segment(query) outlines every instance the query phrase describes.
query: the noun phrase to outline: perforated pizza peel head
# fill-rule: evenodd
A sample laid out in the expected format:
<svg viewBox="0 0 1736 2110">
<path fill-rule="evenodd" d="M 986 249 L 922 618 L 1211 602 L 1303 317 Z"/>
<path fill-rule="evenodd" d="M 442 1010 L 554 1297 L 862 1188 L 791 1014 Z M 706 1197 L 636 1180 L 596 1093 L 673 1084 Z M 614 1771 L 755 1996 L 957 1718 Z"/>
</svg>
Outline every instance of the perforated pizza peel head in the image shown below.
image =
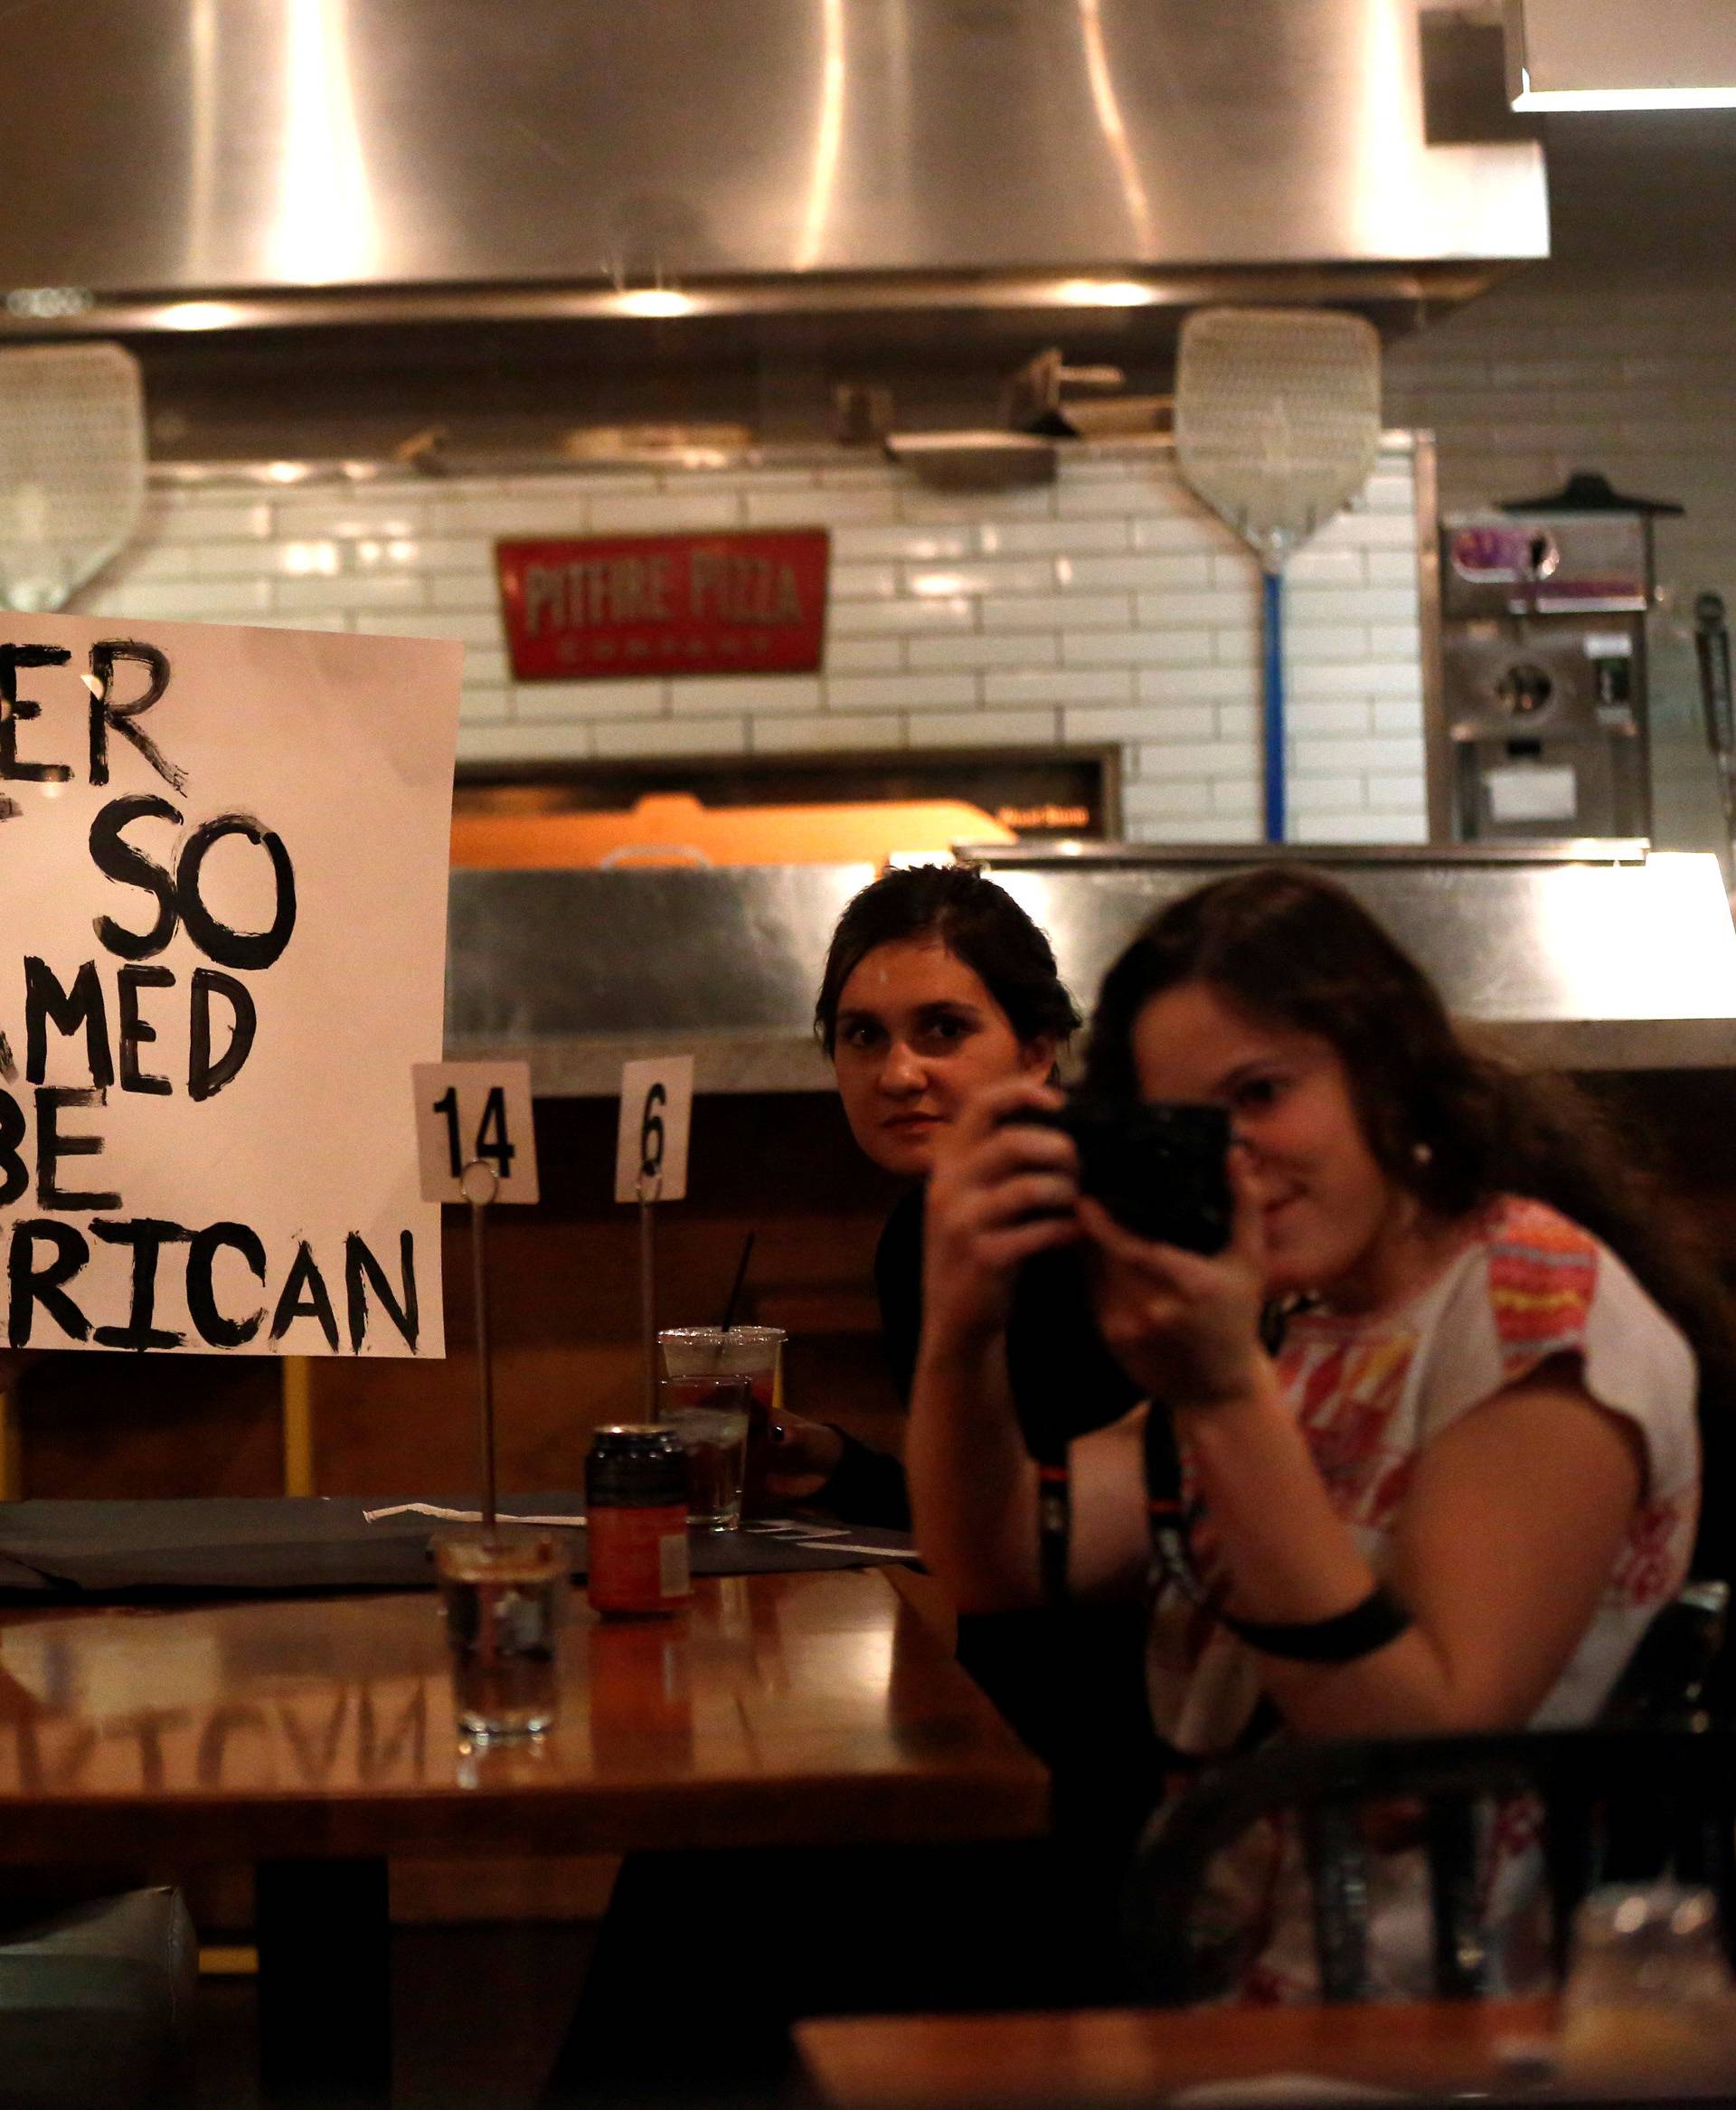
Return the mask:
<svg viewBox="0 0 1736 2110">
<path fill-rule="evenodd" d="M 1177 461 L 1184 479 L 1260 555 L 1269 569 L 1279 569 L 1289 554 L 1361 490 L 1377 459 L 1381 425 L 1381 364 L 1378 334 L 1365 319 L 1333 311 L 1219 308 L 1198 311 L 1186 319 L 1181 331 L 1175 410 Z"/>
<path fill-rule="evenodd" d="M 20 611 L 57 610 L 130 539 L 142 510 L 146 459 L 140 370 L 135 358 L 118 345 L 93 344 L 20 349 L 0 353 L 0 601 Z"/>
<path fill-rule="evenodd" d="M 1222 308 L 1201 310 L 1187 317 L 1180 334 L 1175 408 L 1177 463 L 1184 480 L 1259 555 L 1263 570 L 1265 836 L 1272 843 L 1286 839 L 1281 572 L 1288 557 L 1362 488 L 1377 459 L 1381 426 L 1381 364 L 1378 335 L 1366 320 L 1335 311 Z"/>
</svg>

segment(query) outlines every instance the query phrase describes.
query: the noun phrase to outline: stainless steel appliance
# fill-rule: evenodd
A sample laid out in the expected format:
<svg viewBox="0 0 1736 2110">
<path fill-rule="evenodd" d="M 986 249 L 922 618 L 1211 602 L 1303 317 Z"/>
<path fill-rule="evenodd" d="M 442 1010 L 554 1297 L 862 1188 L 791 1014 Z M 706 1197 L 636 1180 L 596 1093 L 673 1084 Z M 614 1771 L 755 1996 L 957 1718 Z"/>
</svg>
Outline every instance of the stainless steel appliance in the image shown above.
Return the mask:
<svg viewBox="0 0 1736 2110">
<path fill-rule="evenodd" d="M 1652 519 L 1681 508 L 1660 502 L 1623 497 L 1599 476 L 1579 474 L 1559 493 L 1492 512 L 1448 516 L 1441 526 L 1442 674 L 1451 757 L 1453 830 L 1458 840 L 1650 836 L 1652 827 L 1645 622 L 1655 583 Z"/>
<path fill-rule="evenodd" d="M 1732 856 L 1736 856 L 1736 705 L 1732 700 L 1731 642 L 1723 598 L 1714 591 L 1706 591 L 1697 596 L 1694 606 L 1695 642 L 1701 685 L 1703 714 L 1708 745 L 1715 763 L 1718 782 Z"/>
</svg>

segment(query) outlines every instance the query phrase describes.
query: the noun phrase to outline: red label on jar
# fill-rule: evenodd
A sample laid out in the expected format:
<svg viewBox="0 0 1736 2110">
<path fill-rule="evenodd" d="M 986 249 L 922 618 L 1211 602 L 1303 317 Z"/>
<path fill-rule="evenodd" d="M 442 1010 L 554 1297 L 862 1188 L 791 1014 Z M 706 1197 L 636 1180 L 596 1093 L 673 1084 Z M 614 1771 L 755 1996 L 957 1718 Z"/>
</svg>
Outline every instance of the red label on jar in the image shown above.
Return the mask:
<svg viewBox="0 0 1736 2110">
<path fill-rule="evenodd" d="M 684 1505 L 655 1508 L 593 1507 L 590 1511 L 588 1533 L 588 1595 L 593 1607 L 603 1613 L 649 1613 L 677 1611 L 691 1594 L 685 1509 Z"/>
</svg>

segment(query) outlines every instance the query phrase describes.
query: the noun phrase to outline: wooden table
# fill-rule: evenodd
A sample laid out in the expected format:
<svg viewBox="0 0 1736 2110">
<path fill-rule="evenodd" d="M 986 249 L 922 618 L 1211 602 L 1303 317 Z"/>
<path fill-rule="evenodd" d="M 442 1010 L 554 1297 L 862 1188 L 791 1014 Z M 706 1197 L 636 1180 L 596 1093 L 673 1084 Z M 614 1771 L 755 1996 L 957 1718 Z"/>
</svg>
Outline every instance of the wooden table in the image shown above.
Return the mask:
<svg viewBox="0 0 1736 2110">
<path fill-rule="evenodd" d="M 1494 2089 L 1514 2078 L 1503 2049 L 1546 2040 L 1553 2025 L 1553 2002 L 1531 2000 L 1165 2011 L 1134 2010 L 1005 2015 L 932 2016 L 806 2022 L 797 2027 L 798 2050 L 818 2088 L 832 2104 L 880 2110 L 953 2110 L 974 2104 L 1150 2102 L 1194 2086 L 1266 2076 L 1307 2074 L 1343 2082 L 1415 2092 Z"/>
<path fill-rule="evenodd" d="M 641 1849 L 939 1841 L 1034 1836 L 1047 1822 L 1047 1775 L 953 1662 L 934 1630 L 881 1572 L 870 1569 L 701 1579 L 690 1611 L 674 1621 L 599 1622 L 580 1600 L 564 1634 L 561 1717 L 547 1736 L 515 1746 L 468 1746 L 457 1736 L 442 1629 L 431 1594 L 245 1602 L 179 1608 L 0 1613 L 0 1864 L 258 1862 L 262 2035 L 291 2066 L 310 2050 L 307 2016 L 322 2015 L 325 2046 L 354 2040 L 353 2066 L 382 2085 L 387 1856 L 622 1852 Z"/>
</svg>

